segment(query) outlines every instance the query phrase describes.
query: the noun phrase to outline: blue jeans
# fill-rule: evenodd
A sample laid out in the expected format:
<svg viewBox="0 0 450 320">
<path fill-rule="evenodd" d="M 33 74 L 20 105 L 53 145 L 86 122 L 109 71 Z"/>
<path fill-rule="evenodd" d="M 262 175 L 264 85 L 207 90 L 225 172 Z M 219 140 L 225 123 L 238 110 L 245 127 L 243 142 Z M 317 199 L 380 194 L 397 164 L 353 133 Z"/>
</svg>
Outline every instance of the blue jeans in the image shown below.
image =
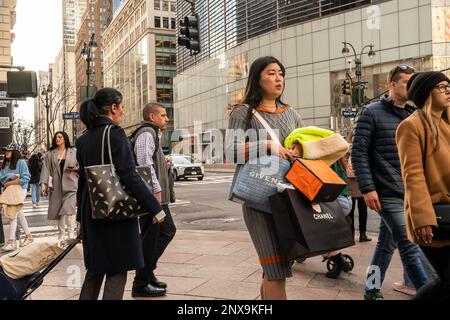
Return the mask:
<svg viewBox="0 0 450 320">
<path fill-rule="evenodd" d="M 409 241 L 407 237 L 405 220 L 404 215 L 404 204 L 403 199 L 395 198 L 380 198 L 382 210 L 380 214 L 381 218 L 378 240 L 371 264 L 371 268 L 379 267 L 379 287 L 376 286 L 368 288 L 369 283 L 373 280 L 373 274 L 369 272 L 367 278 L 365 293 L 370 294 L 380 291 L 387 270 L 394 252 L 398 248 L 404 269 L 413 283 L 414 287 L 418 289 L 430 280 L 425 270 L 423 265 L 419 246 Z"/>
<path fill-rule="evenodd" d="M 426 272 L 431 281 L 435 279 L 439 277 L 431 264 L 421 249 L 420 250 L 420 256 Z M 406 287 L 414 287 L 414 285 L 412 281 L 408 276 L 404 269 L 403 274 L 403 281 Z"/>
<path fill-rule="evenodd" d="M 30 184 L 31 188 L 32 202 L 34 204 L 38 204 L 40 199 L 40 195 L 39 184 L 35 183 L 37 184 Z"/>
</svg>

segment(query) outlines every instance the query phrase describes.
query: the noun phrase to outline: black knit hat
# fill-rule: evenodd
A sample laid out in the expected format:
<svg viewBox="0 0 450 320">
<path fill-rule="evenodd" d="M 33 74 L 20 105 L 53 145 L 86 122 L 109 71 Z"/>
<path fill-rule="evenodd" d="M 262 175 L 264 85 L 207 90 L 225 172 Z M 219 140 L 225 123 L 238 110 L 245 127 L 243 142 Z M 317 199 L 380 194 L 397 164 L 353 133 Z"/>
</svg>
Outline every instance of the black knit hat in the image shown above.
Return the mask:
<svg viewBox="0 0 450 320">
<path fill-rule="evenodd" d="M 432 90 L 437 84 L 443 81 L 446 81 L 450 83 L 450 80 L 447 76 L 440 72 L 420 72 L 414 74 L 410 79 L 407 84 L 407 95 L 408 99 L 412 101 L 418 108 L 422 109 Z"/>
</svg>

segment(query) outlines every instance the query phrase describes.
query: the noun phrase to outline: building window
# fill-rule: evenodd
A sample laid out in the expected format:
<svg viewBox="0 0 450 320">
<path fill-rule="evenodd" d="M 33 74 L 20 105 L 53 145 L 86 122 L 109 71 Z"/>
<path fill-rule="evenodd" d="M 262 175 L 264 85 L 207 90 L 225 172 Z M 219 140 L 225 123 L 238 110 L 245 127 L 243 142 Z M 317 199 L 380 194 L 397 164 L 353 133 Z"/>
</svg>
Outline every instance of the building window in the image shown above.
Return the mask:
<svg viewBox="0 0 450 320">
<path fill-rule="evenodd" d="M 165 11 L 169 11 L 169 3 L 170 2 L 166 1 L 163 0 L 162 3 L 162 10 Z"/>
<path fill-rule="evenodd" d="M 169 18 L 165 17 L 163 17 L 163 28 L 165 28 L 169 29 Z"/>
<path fill-rule="evenodd" d="M 171 11 L 174 12 L 176 11 L 176 5 L 175 1 L 171 1 L 173 2 L 170 2 Z"/>
<path fill-rule="evenodd" d="M 176 22 L 175 18 L 171 18 L 171 29 L 176 29 Z"/>
<path fill-rule="evenodd" d="M 159 17 L 154 17 L 155 28 L 161 28 L 161 18 Z"/>
<path fill-rule="evenodd" d="M 159 10 L 161 9 L 160 4 L 160 0 L 154 0 L 154 8 L 155 10 Z"/>
</svg>

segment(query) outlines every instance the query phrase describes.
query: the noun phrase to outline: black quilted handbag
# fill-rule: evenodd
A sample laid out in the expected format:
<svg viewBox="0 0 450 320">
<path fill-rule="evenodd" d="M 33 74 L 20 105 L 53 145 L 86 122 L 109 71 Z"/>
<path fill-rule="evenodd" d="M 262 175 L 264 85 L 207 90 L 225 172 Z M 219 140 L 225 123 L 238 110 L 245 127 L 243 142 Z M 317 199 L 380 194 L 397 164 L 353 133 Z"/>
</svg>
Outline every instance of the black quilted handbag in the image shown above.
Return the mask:
<svg viewBox="0 0 450 320">
<path fill-rule="evenodd" d="M 92 218 L 98 220 L 123 220 L 135 218 L 145 215 L 149 213 L 125 190 L 115 170 L 114 165 L 111 160 L 112 158 L 110 140 L 110 131 L 112 126 L 107 126 L 104 131 L 102 136 L 101 165 L 96 165 L 85 167 L 86 176 L 92 212 Z M 148 188 L 152 193 L 152 185 L 150 168 L 146 167 L 136 167 L 136 171 L 141 177 Z M 104 159 L 104 150 L 105 134 L 107 139 L 110 164 L 105 164 Z"/>
<path fill-rule="evenodd" d="M 438 203 L 439 204 L 434 204 L 433 207 L 435 211 L 438 226 L 433 231 L 433 238 L 437 240 L 450 240 L 450 204 L 446 204 Z"/>
</svg>

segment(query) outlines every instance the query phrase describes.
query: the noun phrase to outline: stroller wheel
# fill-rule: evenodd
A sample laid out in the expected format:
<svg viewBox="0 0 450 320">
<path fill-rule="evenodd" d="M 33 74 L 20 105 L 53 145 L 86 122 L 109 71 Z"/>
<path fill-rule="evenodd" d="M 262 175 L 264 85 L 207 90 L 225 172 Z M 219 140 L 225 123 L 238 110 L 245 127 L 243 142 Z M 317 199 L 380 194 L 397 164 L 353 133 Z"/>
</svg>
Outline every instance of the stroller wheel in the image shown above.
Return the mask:
<svg viewBox="0 0 450 320">
<path fill-rule="evenodd" d="M 345 262 L 347 263 L 348 267 L 343 269 L 344 272 L 348 272 L 352 270 L 353 270 L 354 266 L 354 261 L 351 256 L 347 255 L 348 254 L 343 254 L 342 256 Z"/>
<path fill-rule="evenodd" d="M 326 277 L 328 278 L 337 279 L 343 270 L 342 267 L 342 265 L 334 259 L 327 259 L 327 264 L 326 264 L 328 272 L 326 273 Z"/>
</svg>

